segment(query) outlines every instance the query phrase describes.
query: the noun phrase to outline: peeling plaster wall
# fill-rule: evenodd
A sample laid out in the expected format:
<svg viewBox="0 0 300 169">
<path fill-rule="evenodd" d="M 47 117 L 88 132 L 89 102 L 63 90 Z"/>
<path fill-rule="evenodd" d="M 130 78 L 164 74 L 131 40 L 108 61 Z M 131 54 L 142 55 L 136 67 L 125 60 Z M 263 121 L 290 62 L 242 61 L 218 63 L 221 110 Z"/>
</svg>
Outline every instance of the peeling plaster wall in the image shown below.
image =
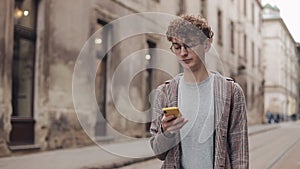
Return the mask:
<svg viewBox="0 0 300 169">
<path fill-rule="evenodd" d="M 49 0 L 45 0 L 40 3 L 39 13 L 37 50 L 38 74 L 37 78 L 38 84 L 36 96 L 37 100 L 36 115 L 37 122 L 36 129 L 36 140 L 43 149 L 49 149 L 62 148 L 90 144 L 91 142 L 82 129 L 77 118 L 73 107 L 72 94 L 72 78 L 75 62 L 85 42 L 88 38 L 90 27 L 90 16 L 91 6 L 90 1 L 80 0 L 67 0 L 63 1 Z"/>
</svg>

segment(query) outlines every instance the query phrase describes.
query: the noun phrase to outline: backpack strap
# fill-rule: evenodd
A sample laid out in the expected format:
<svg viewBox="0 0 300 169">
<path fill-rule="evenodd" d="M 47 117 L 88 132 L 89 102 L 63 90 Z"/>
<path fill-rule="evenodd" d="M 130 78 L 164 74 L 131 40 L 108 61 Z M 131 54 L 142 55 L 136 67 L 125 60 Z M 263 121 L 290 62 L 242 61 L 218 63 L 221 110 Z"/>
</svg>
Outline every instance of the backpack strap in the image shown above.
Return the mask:
<svg viewBox="0 0 300 169">
<path fill-rule="evenodd" d="M 231 81 L 235 83 L 235 80 L 234 79 L 229 77 L 225 77 L 225 78 L 227 81 Z"/>
<path fill-rule="evenodd" d="M 230 90 L 231 94 L 230 98 L 231 96 L 230 101 L 230 115 L 233 108 L 233 103 L 234 91 L 234 87 L 235 83 L 234 79 L 227 77 L 225 77 L 228 82 L 229 83 L 230 83 L 231 92 Z"/>
</svg>

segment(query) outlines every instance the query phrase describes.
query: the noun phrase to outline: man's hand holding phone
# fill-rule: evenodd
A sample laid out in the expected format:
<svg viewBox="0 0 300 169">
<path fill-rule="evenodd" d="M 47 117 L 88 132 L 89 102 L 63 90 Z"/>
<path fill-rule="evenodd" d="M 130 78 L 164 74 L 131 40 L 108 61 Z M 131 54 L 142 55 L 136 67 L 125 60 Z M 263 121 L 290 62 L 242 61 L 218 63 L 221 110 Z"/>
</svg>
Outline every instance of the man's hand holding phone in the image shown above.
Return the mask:
<svg viewBox="0 0 300 169">
<path fill-rule="evenodd" d="M 180 112 L 178 108 L 179 107 L 169 107 L 167 108 L 163 108 L 164 115 L 162 119 L 162 128 L 164 133 L 167 134 L 173 134 L 179 131 L 188 121 L 188 120 L 183 118 L 183 116 L 181 116 Z"/>
</svg>

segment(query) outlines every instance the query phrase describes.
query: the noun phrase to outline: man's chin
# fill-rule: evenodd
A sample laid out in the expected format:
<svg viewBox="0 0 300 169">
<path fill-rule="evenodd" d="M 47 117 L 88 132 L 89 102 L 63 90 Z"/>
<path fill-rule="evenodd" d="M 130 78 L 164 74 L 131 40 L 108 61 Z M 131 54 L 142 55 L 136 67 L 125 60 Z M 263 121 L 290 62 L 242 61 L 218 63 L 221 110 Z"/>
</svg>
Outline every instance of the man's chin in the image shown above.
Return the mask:
<svg viewBox="0 0 300 169">
<path fill-rule="evenodd" d="M 181 64 L 183 68 L 184 69 L 188 71 L 190 71 L 192 68 L 192 66 L 188 64 Z"/>
</svg>

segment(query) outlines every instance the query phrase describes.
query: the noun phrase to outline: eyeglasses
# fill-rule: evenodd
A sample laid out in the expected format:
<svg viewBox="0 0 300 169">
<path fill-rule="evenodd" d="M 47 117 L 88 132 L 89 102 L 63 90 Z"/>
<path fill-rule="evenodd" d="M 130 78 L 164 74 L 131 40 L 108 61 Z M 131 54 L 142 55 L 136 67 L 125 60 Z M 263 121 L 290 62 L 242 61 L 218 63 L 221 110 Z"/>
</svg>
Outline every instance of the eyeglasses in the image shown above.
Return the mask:
<svg viewBox="0 0 300 169">
<path fill-rule="evenodd" d="M 197 46 L 198 45 L 200 44 L 193 44 L 189 45 L 183 44 L 181 45 L 177 43 L 172 43 L 172 46 L 171 44 L 170 50 L 175 54 L 179 54 L 181 51 L 183 47 L 187 52 L 189 52 L 193 49 L 190 48 L 193 48 Z"/>
</svg>

